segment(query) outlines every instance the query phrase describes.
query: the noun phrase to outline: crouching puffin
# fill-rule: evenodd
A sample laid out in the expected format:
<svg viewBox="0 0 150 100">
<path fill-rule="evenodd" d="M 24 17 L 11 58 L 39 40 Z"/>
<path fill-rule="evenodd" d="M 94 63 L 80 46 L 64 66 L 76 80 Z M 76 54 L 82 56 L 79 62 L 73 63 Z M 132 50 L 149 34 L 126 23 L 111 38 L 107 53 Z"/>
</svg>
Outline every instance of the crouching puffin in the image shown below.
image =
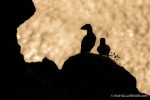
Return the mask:
<svg viewBox="0 0 150 100">
<path fill-rule="evenodd" d="M 109 56 L 110 48 L 106 43 L 105 38 L 100 38 L 100 44 L 97 49 L 98 53 L 102 56 L 107 56 L 108 57 Z"/>
</svg>

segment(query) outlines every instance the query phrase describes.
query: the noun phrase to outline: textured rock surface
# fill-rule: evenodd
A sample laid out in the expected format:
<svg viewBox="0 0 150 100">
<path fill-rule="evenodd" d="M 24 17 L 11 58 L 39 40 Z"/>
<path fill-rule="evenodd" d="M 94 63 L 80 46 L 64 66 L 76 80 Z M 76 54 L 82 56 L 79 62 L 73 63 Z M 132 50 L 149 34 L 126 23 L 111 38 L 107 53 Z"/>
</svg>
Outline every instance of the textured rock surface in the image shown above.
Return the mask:
<svg viewBox="0 0 150 100">
<path fill-rule="evenodd" d="M 150 48 L 150 32 L 149 28 L 150 22 L 150 0 L 33 0 L 37 9 L 35 15 L 29 20 L 19 27 L 18 32 L 18 37 L 19 43 L 22 48 L 22 52 L 27 62 L 36 61 L 42 60 L 45 56 L 50 59 L 55 61 L 57 65 L 61 67 L 64 61 L 70 56 L 79 52 L 80 48 L 80 43 L 82 39 L 85 34 L 84 31 L 81 31 L 80 28 L 83 24 L 88 23 L 92 23 L 94 31 L 97 37 L 97 43 L 91 52 L 96 52 L 96 49 L 99 44 L 99 37 L 105 37 L 108 45 L 110 45 L 112 52 L 116 52 L 121 58 L 117 62 L 124 66 L 130 73 L 136 77 L 137 81 L 138 88 L 143 92 L 150 94 L 150 52 L 149 54 Z"/>
</svg>

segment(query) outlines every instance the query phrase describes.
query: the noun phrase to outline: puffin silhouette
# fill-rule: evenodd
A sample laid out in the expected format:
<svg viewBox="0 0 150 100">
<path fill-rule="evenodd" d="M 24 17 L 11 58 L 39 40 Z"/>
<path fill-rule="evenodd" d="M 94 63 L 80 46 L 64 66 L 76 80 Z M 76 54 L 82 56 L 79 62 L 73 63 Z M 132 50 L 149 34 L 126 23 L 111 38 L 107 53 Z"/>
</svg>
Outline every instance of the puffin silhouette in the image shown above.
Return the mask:
<svg viewBox="0 0 150 100">
<path fill-rule="evenodd" d="M 83 30 L 87 30 L 87 34 L 82 40 L 81 45 L 81 49 L 80 53 L 83 54 L 90 53 L 91 49 L 94 47 L 96 39 L 96 37 L 93 32 L 92 27 L 90 24 L 86 24 L 82 26 L 81 29 Z"/>
<path fill-rule="evenodd" d="M 100 38 L 100 44 L 97 49 L 98 53 L 102 56 L 107 56 L 108 57 L 109 56 L 110 48 L 107 44 L 106 46 L 106 43 L 105 38 Z"/>
</svg>

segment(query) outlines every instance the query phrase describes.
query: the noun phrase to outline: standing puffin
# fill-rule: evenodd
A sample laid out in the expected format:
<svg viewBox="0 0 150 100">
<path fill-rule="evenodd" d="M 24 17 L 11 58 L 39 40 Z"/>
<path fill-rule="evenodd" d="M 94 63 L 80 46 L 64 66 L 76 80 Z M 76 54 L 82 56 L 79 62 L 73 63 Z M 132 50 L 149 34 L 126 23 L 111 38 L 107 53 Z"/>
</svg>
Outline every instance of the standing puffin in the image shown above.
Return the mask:
<svg viewBox="0 0 150 100">
<path fill-rule="evenodd" d="M 102 56 L 107 56 L 108 57 L 109 56 L 110 48 L 107 44 L 106 46 L 105 39 L 106 38 L 100 38 L 100 44 L 97 49 L 98 53 Z"/>
<path fill-rule="evenodd" d="M 81 52 L 80 50 L 81 54 L 91 53 L 90 52 L 93 47 L 94 47 L 96 39 L 96 37 L 93 32 L 92 27 L 90 24 L 86 24 L 82 26 L 81 29 L 83 30 L 87 30 L 87 35 L 82 39 L 81 46 Z"/>
</svg>

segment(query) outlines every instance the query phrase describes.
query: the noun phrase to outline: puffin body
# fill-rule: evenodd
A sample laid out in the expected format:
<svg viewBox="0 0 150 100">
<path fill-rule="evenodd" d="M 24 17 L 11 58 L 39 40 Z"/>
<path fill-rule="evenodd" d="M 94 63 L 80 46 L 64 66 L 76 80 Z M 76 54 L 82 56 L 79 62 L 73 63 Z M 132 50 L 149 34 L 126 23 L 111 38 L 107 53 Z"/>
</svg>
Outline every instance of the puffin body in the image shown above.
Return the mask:
<svg viewBox="0 0 150 100">
<path fill-rule="evenodd" d="M 85 25 L 81 27 L 81 29 L 86 30 L 87 30 L 87 35 L 82 39 L 81 46 L 81 54 L 90 53 L 91 49 L 94 47 L 96 39 L 96 37 L 93 32 L 92 29 L 91 25 L 89 24 L 85 24 Z"/>
</svg>

